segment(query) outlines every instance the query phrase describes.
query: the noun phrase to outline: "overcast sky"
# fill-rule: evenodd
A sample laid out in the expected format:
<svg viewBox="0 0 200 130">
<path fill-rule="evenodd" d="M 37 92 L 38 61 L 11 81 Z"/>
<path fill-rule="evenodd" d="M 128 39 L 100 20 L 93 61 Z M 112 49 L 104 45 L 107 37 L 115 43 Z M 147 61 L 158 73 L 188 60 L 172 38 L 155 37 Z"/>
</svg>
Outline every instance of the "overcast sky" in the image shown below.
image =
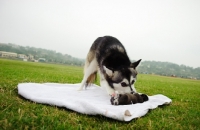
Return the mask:
<svg viewBox="0 0 200 130">
<path fill-rule="evenodd" d="M 160 61 L 166 61 L 179 64 L 179 65 L 184 64 L 193 67 L 200 67 L 200 0 L 0 0 L 0 43 L 12 43 L 24 46 L 28 46 L 53 50 L 79 58 L 85 58 L 90 47 L 94 40 L 98 37 L 106 35 L 110 35 L 119 39 L 125 47 L 131 60 L 139 60 L 137 59 Z"/>
</svg>

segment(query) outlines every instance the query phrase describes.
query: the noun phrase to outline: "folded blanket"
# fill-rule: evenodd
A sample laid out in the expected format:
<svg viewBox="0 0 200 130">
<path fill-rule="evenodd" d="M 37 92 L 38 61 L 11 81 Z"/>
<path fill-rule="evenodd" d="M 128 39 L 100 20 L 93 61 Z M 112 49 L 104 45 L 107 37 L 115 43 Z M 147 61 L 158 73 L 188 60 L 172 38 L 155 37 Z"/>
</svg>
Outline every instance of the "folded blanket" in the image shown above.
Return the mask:
<svg viewBox="0 0 200 130">
<path fill-rule="evenodd" d="M 149 96 L 149 101 L 143 103 L 139 103 L 131 105 L 121 105 L 117 106 L 111 105 L 110 100 L 111 97 L 100 87 L 96 85 L 92 85 L 86 89 L 81 91 L 77 91 L 77 90 L 80 85 L 81 84 L 68 84 L 46 83 L 42 84 L 36 83 L 20 83 L 22 84 L 18 84 L 18 93 L 25 98 L 35 102 L 44 104 L 55 105 L 59 107 L 65 107 L 74 111 L 85 114 L 92 115 L 100 115 L 122 121 L 129 121 L 135 118 L 137 118 L 143 116 L 147 113 L 149 109 L 154 109 L 160 105 L 172 103 L 172 100 L 165 96 L 160 94 L 152 96 Z"/>
</svg>

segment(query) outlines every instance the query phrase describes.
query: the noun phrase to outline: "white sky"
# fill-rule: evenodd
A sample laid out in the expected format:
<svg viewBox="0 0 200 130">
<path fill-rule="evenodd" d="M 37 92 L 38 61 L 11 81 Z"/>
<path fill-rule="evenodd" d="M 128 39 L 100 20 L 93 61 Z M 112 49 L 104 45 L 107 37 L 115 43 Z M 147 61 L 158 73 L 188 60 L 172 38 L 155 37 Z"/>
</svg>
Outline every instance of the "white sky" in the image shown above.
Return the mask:
<svg viewBox="0 0 200 130">
<path fill-rule="evenodd" d="M 193 67 L 200 67 L 200 0 L 0 0 L 0 43 L 12 43 L 24 46 L 29 46 L 53 50 L 79 58 L 85 58 L 90 47 L 94 40 L 99 36 L 110 35 L 119 39 L 123 43 L 131 60 L 136 60 L 141 59 L 145 60 L 166 61 L 179 64 L 184 64 Z"/>
</svg>

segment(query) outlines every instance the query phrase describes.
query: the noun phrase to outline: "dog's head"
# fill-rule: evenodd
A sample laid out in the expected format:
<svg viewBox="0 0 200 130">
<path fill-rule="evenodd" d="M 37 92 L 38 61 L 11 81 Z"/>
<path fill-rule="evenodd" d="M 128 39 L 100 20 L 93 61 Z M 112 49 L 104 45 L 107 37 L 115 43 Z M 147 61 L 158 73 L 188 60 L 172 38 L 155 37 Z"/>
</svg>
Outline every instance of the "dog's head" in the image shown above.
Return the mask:
<svg viewBox="0 0 200 130">
<path fill-rule="evenodd" d="M 114 70 L 111 68 L 106 68 L 104 65 L 104 69 L 106 74 L 106 78 L 110 86 L 112 87 L 121 94 L 128 93 L 135 93 L 136 91 L 135 86 L 134 88 L 134 84 L 136 81 L 137 73 L 136 68 L 140 62 L 141 60 L 141 59 L 135 62 L 130 64 L 130 66 L 123 66 L 116 70 Z"/>
</svg>

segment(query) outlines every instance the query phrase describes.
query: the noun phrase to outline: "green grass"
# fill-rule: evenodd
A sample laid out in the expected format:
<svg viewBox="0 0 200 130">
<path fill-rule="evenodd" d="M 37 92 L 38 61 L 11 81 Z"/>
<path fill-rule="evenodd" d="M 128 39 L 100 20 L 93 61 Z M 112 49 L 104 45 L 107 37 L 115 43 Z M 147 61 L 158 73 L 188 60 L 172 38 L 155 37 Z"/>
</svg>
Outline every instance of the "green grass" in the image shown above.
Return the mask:
<svg viewBox="0 0 200 130">
<path fill-rule="evenodd" d="M 83 72 L 83 67 L 68 66 L 51 64 L 26 62 L 0 59 L 0 129 L 65 129 L 115 129 L 123 130 L 130 129 L 139 129 L 143 130 L 150 129 L 150 130 L 161 129 L 185 129 L 183 130 L 192 129 L 196 130 L 200 128 L 200 81 L 176 78 L 158 76 L 154 75 L 145 75 L 139 74 L 138 79 L 135 86 L 138 91 L 150 95 L 159 94 L 163 94 L 169 97 L 173 100 L 172 104 L 168 106 L 162 106 L 149 112 L 148 114 L 141 118 L 135 119 L 129 122 L 121 122 L 101 116 L 91 116 L 82 114 L 63 108 L 58 108 L 55 106 L 51 106 L 35 103 L 28 100 L 24 99 L 18 95 L 17 88 L 18 83 L 27 82 L 35 82 L 42 83 L 46 82 L 67 83 L 77 83 L 82 80 Z M 99 79 L 96 83 L 99 84 Z"/>
</svg>

